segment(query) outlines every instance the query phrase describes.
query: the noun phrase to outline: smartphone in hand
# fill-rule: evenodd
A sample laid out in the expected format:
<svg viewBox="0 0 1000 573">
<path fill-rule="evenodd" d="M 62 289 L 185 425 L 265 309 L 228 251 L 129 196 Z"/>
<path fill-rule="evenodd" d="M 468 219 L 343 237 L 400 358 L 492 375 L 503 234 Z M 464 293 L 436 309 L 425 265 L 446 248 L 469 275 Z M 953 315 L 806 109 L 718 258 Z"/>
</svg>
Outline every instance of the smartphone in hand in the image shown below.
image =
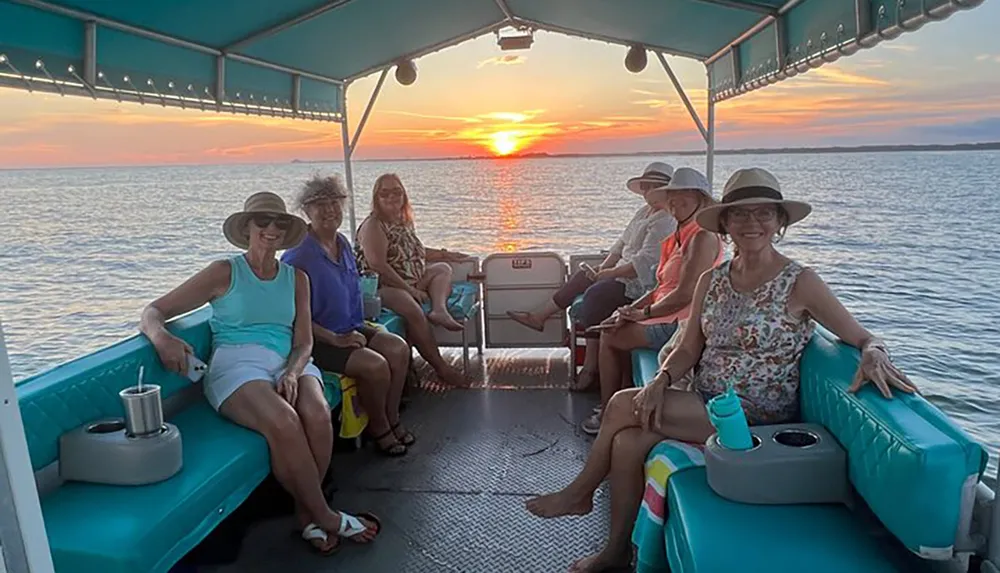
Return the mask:
<svg viewBox="0 0 1000 573">
<path fill-rule="evenodd" d="M 187 357 L 188 370 L 186 375 L 189 380 L 194 383 L 198 382 L 204 375 L 208 368 L 207 365 L 198 358 L 192 354 L 188 354 Z"/>
</svg>

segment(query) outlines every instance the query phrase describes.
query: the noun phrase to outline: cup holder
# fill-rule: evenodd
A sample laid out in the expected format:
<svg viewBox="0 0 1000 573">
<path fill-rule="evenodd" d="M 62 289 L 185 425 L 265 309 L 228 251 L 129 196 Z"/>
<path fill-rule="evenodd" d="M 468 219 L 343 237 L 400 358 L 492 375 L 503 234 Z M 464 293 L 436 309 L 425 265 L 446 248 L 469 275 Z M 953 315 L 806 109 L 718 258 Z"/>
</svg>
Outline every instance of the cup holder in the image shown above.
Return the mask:
<svg viewBox="0 0 1000 573">
<path fill-rule="evenodd" d="M 761 446 L 762 442 L 761 438 L 757 434 L 751 433 L 752 444 L 751 448 L 747 450 L 742 451 L 747 452 L 753 451 L 757 449 Z M 721 448 L 724 448 L 719 440 L 718 435 L 715 438 L 716 445 Z"/>
<path fill-rule="evenodd" d="M 111 421 L 107 421 L 95 423 L 86 428 L 87 433 L 98 434 L 106 434 L 119 432 L 125 430 L 125 425 L 124 421 L 116 420 Z"/>
<path fill-rule="evenodd" d="M 802 449 L 811 447 L 819 443 L 820 439 L 818 435 L 809 431 L 797 429 L 785 429 L 774 434 L 773 439 L 776 443 L 787 447 L 798 448 Z"/>
</svg>

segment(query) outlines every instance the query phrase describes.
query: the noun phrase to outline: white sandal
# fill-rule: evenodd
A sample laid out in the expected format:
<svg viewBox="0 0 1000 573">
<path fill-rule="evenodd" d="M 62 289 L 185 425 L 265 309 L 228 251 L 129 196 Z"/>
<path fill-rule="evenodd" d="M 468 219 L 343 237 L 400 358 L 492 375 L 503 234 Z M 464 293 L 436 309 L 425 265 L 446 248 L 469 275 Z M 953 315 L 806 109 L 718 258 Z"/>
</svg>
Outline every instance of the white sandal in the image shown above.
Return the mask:
<svg viewBox="0 0 1000 573">
<path fill-rule="evenodd" d="M 318 540 L 328 544 L 329 538 L 327 533 L 315 523 L 310 523 L 301 531 L 301 538 L 307 542 L 314 551 L 323 556 L 329 556 L 339 551 L 340 547 L 339 542 L 325 550 L 318 547 L 313 541 Z"/>
<path fill-rule="evenodd" d="M 365 533 L 368 529 L 361 520 L 354 516 L 343 512 L 339 512 L 341 516 L 341 523 L 337 534 L 341 537 L 353 540 L 352 538 L 360 534 Z M 377 516 L 366 512 L 362 512 L 357 514 L 375 525 L 375 535 L 377 536 L 381 530 L 381 523 Z"/>
</svg>

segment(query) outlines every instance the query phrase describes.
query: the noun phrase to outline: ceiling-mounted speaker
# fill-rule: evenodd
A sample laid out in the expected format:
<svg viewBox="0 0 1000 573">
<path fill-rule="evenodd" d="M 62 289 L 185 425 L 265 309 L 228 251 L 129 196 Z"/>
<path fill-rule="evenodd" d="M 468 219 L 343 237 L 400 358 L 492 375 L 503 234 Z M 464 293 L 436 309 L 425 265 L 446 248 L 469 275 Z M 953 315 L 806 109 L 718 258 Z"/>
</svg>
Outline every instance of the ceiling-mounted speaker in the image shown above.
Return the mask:
<svg viewBox="0 0 1000 573">
<path fill-rule="evenodd" d="M 647 64 L 647 55 L 645 47 L 640 44 L 633 44 L 629 49 L 625 59 L 625 66 L 627 70 L 633 73 L 638 73 L 644 70 Z"/>
<path fill-rule="evenodd" d="M 416 82 L 417 72 L 415 64 L 412 60 L 404 60 L 396 63 L 395 77 L 398 83 L 405 86 L 408 86 Z"/>
</svg>

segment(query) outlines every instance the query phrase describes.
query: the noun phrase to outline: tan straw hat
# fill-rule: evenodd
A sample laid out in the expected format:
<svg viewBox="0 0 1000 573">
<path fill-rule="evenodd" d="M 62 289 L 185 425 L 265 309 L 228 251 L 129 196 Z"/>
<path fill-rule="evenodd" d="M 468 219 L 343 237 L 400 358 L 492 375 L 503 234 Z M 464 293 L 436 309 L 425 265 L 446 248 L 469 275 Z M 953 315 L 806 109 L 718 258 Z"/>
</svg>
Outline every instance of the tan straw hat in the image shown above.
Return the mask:
<svg viewBox="0 0 1000 573">
<path fill-rule="evenodd" d="M 292 221 L 291 227 L 285 232 L 284 240 L 277 250 L 284 250 L 297 245 L 304 239 L 307 232 L 307 226 L 304 220 L 288 213 L 284 202 L 278 195 L 268 192 L 260 192 L 252 195 L 246 200 L 242 211 L 234 213 L 227 218 L 223 225 L 223 231 L 226 238 L 231 244 L 244 249 L 249 248 L 249 236 L 248 225 L 251 218 L 258 214 L 275 215 Z"/>
<path fill-rule="evenodd" d="M 781 205 L 788 214 L 787 226 L 803 220 L 813 208 L 807 203 L 783 199 L 777 179 L 768 171 L 759 168 L 739 169 L 731 176 L 725 187 L 721 201 L 700 211 L 695 218 L 701 228 L 714 232 L 720 232 L 719 218 L 723 210 L 730 207 L 747 205 L 770 204 Z"/>
<path fill-rule="evenodd" d="M 674 173 L 674 169 L 671 165 L 661 162 L 653 162 L 648 165 L 641 176 L 630 178 L 626 185 L 629 190 L 637 194 L 643 195 L 651 189 L 642 189 L 642 184 L 647 183 L 654 183 L 662 185 L 668 184 L 671 180 Z"/>
</svg>

